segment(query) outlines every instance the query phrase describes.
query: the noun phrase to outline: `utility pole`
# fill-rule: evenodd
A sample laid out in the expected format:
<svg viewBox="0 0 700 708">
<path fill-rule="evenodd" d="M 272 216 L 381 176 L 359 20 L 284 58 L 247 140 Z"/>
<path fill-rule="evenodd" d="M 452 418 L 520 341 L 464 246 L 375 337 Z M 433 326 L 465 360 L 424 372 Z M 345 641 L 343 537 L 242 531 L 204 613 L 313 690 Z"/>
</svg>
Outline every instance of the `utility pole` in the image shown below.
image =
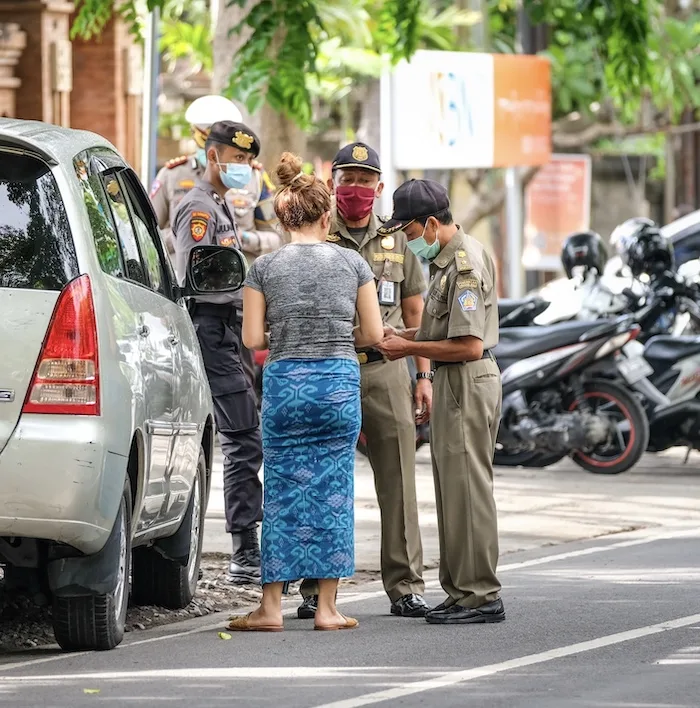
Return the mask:
<svg viewBox="0 0 700 708">
<path fill-rule="evenodd" d="M 520 166 L 506 168 L 505 176 L 506 198 L 506 214 L 508 291 L 509 297 L 523 297 L 526 283 L 522 264 L 524 221 L 523 190 Z M 523 0 L 517 0 L 516 53 L 534 54 L 547 47 L 547 27 L 531 25 Z"/>
<path fill-rule="evenodd" d="M 142 122 L 141 163 L 141 180 L 148 191 L 155 176 L 157 157 L 158 116 L 157 107 L 160 54 L 159 46 L 160 32 L 160 10 L 156 7 L 149 15 L 147 19 L 146 34 L 144 50 L 144 76 Z"/>
<path fill-rule="evenodd" d="M 525 291 L 525 283 L 522 263 L 524 219 L 523 200 L 523 189 L 521 175 L 519 166 L 507 167 L 505 173 L 506 203 L 506 240 L 508 287 L 508 293 L 511 298 L 523 297 Z M 517 19 L 515 48 L 517 53 L 524 53 L 524 44 L 528 43 L 530 31 L 529 19 L 523 5 L 523 0 L 517 0 Z"/>
</svg>

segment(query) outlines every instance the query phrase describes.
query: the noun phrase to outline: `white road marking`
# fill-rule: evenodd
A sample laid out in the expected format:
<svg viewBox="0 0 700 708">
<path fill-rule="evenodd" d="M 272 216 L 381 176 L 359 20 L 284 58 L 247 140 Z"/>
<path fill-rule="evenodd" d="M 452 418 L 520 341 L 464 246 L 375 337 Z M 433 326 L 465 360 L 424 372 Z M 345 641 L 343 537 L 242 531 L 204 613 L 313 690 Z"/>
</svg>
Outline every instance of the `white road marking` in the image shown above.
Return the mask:
<svg viewBox="0 0 700 708">
<path fill-rule="evenodd" d="M 445 673 L 435 678 L 403 684 L 397 687 L 366 694 L 358 697 L 318 705 L 314 708 L 356 708 L 392 700 L 398 700 L 418 693 L 445 688 L 514 669 L 518 669 L 598 649 L 689 626 L 700 622 L 700 614 L 695 614 L 666 622 L 617 633 L 592 640 L 578 643 L 477 668 Z"/>
<path fill-rule="evenodd" d="M 166 679 L 274 679 L 350 677 L 373 675 L 383 678 L 390 674 L 406 671 L 403 667 L 283 667 L 272 666 L 264 667 L 179 668 L 175 669 L 108 671 L 72 674 L 53 674 L 33 676 L 0 676 L 0 684 L 60 682 L 80 681 L 84 683 L 92 681 Z M 423 676 L 441 676 L 443 672 L 435 669 L 420 671 Z"/>
<path fill-rule="evenodd" d="M 697 528 L 681 528 L 650 535 L 646 530 L 631 532 L 634 538 L 605 545 L 598 545 L 587 548 L 544 556 L 524 561 L 501 565 L 498 570 L 499 573 L 522 569 L 577 557 L 625 548 L 680 537 L 690 537 L 698 534 Z M 225 623 L 221 617 L 226 613 L 220 613 L 216 621 L 194 629 L 165 634 L 154 637 L 127 642 L 118 646 L 116 650 L 123 650 L 135 646 L 177 638 L 214 630 L 222 627 Z M 56 661 L 64 660 L 86 655 L 93 652 L 78 652 L 74 653 L 62 653 L 51 656 L 4 664 L 0 664 L 0 672 Z M 382 589 L 375 591 L 356 593 L 350 596 L 340 596 L 337 601 L 337 605 L 344 605 L 383 596 L 386 592 Z M 296 616 L 296 608 L 289 608 L 283 612 L 283 617 Z M 439 580 L 426 582 L 426 588 L 440 588 Z"/>
<path fill-rule="evenodd" d="M 657 665 L 681 665 L 700 664 L 700 647 L 696 646 L 692 646 L 683 649 L 676 653 L 671 655 L 665 659 L 655 662 Z"/>
</svg>

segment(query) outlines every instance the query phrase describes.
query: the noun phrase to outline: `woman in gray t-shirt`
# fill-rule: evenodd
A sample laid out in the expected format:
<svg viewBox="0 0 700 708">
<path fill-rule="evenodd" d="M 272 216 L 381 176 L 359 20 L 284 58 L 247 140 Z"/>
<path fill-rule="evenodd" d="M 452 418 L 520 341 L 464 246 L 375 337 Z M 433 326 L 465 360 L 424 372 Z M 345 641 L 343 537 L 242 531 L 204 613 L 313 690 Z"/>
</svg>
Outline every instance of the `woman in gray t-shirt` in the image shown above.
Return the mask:
<svg viewBox="0 0 700 708">
<path fill-rule="evenodd" d="M 359 366 L 354 348 L 374 345 L 382 339 L 383 331 L 373 274 L 361 255 L 325 242 L 330 224 L 330 193 L 318 178 L 302 173 L 300 159 L 285 152 L 276 172 L 281 188 L 275 196 L 275 210 L 282 226 L 291 234 L 291 243 L 275 252 L 258 258 L 250 269 L 244 288 L 243 342 L 250 349 L 266 349 L 271 350 L 263 374 L 262 422 L 264 465 L 264 508 L 262 528 L 262 569 L 263 599 L 259 609 L 247 616 L 232 619 L 229 628 L 235 630 L 277 631 L 283 628 L 281 604 L 283 582 L 307 578 L 320 578 L 315 629 L 353 629 L 358 622 L 339 613 L 335 604 L 338 579 L 354 574 L 354 451 L 361 425 Z"/>
</svg>

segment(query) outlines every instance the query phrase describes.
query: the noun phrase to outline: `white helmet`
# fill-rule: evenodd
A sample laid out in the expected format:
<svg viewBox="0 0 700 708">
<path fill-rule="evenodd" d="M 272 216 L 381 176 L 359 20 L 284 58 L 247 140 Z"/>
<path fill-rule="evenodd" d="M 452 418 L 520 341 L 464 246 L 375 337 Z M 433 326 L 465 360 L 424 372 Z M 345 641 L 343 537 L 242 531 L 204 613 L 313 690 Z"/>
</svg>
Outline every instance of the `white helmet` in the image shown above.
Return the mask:
<svg viewBox="0 0 700 708">
<path fill-rule="evenodd" d="M 219 121 L 229 121 L 241 123 L 243 119 L 241 112 L 231 100 L 219 95 L 208 95 L 196 99 L 188 108 L 185 114 L 185 118 L 188 123 L 204 131 L 208 131 L 213 124 Z"/>
</svg>

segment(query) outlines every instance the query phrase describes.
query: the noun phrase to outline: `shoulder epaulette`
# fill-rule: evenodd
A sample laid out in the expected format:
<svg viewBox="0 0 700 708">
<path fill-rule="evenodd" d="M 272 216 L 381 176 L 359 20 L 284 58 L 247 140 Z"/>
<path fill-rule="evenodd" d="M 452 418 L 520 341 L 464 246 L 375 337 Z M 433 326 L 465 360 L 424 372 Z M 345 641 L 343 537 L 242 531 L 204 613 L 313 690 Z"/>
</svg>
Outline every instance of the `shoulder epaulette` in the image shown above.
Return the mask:
<svg viewBox="0 0 700 708">
<path fill-rule="evenodd" d="M 168 169 L 172 169 L 186 163 L 190 157 L 183 155 L 170 160 L 165 163 L 165 167 Z"/>
<path fill-rule="evenodd" d="M 458 272 L 461 273 L 471 272 L 473 269 L 471 262 L 465 250 L 463 249 L 458 249 L 455 254 L 455 259 L 457 267 Z"/>
</svg>

